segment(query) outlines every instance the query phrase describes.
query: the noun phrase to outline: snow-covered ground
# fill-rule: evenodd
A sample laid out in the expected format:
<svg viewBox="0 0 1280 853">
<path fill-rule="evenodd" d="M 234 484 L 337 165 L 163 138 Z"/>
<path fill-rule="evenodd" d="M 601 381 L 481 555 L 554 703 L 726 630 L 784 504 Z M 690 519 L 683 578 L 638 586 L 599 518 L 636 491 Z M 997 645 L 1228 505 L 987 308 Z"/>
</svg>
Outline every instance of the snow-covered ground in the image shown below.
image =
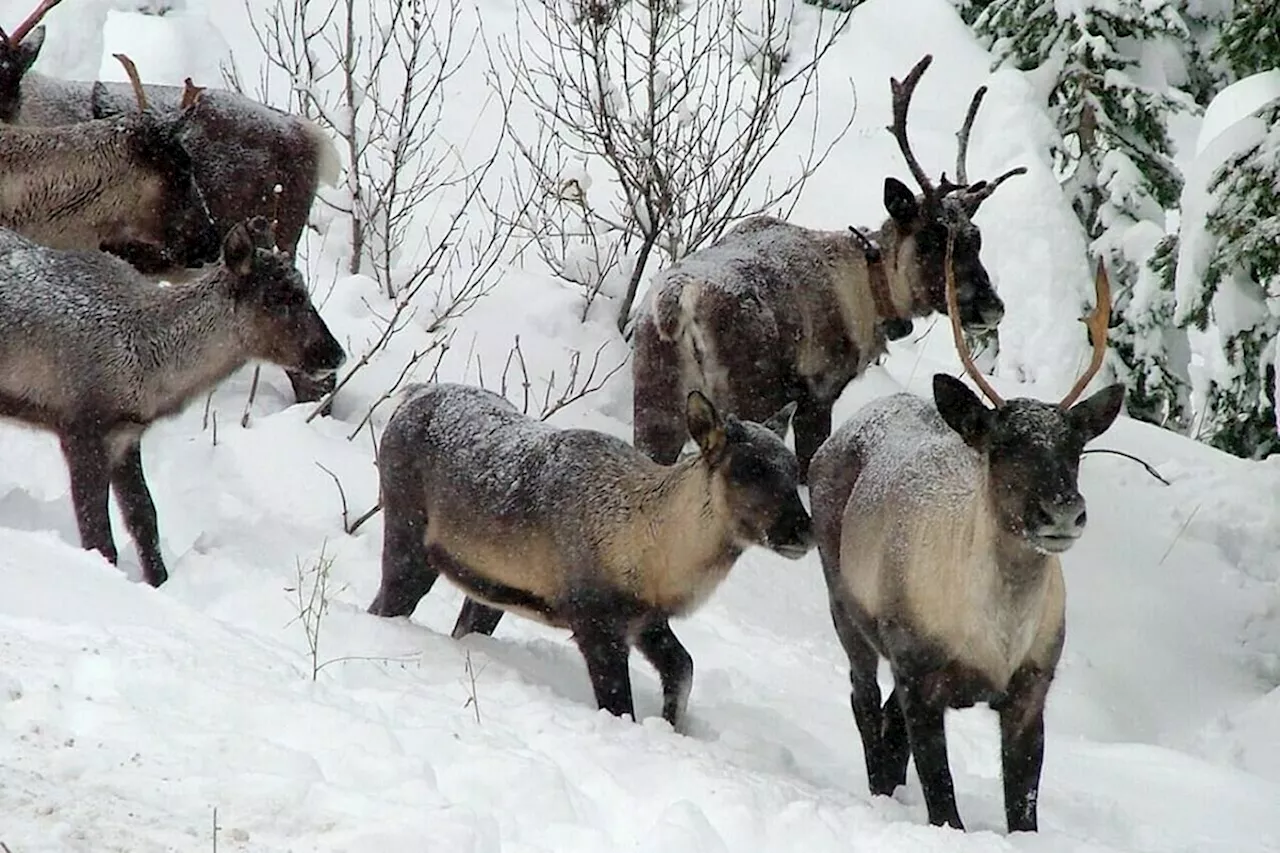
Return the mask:
<svg viewBox="0 0 1280 853">
<path fill-rule="evenodd" d="M 132 545 L 117 524 L 121 568 L 79 550 L 62 461 L 50 437 L 0 426 L 0 840 L 12 851 L 209 851 L 222 851 L 604 851 L 1037 851 L 1280 851 L 1280 459 L 1248 463 L 1123 417 L 1096 445 L 1140 454 L 1171 483 L 1167 487 L 1119 456 L 1088 455 L 1081 468 L 1091 523 L 1083 542 L 1065 556 L 1070 608 L 1065 657 L 1049 699 L 1039 835 L 1005 835 L 995 717 L 982 708 L 949 715 L 950 753 L 966 834 L 928 826 L 915 772 L 894 798 L 870 798 L 848 699 L 847 667 L 830 625 L 816 555 L 796 563 L 751 551 L 704 610 L 675 625 L 697 666 L 687 736 L 660 722 L 657 678 L 637 656 L 632 670 L 640 725 L 596 712 L 583 662 L 565 634 L 508 616 L 492 638 L 448 639 L 460 596 L 442 581 L 410 620 L 380 620 L 363 613 L 377 587 L 381 521 L 344 536 L 336 474 L 354 514 L 374 503 L 377 486 L 368 433 L 350 434 L 420 339 L 407 332 L 339 398 L 335 417 L 306 423 L 281 372 L 266 367 L 249 428 L 238 426 L 250 382 L 247 370 L 216 392 L 217 441 L 199 406 L 150 432 L 144 446 L 172 579 L 158 591 L 141 584 Z M 1038 149 L 1048 128 L 1018 75 L 999 73 L 974 134 L 970 175 L 993 174 L 1021 161 L 1032 167 L 984 205 L 985 258 L 1008 304 L 999 392 L 1060 396 L 1083 362 L 1083 332 L 1074 319 L 1090 286 L 1082 248 Z M 920 87 L 911 127 L 917 151 L 932 172 L 950 166 L 958 119 L 989 63 L 943 0 L 870 0 L 823 69 L 832 80 L 853 76 L 859 91 L 857 123 L 804 196 L 794 218 L 820 227 L 878 223 L 883 175 L 907 175 L 887 132 L 887 76 L 903 74 L 926 50 L 937 57 Z M 575 296 L 536 272 L 512 268 L 497 290 L 463 318 L 441 372 L 448 379 L 491 380 L 518 333 L 536 389 L 576 348 L 614 365 L 627 351 L 606 320 L 579 324 Z M 157 80 L 212 76 L 228 44 L 240 62 L 254 54 L 242 6 L 232 0 L 188 0 L 180 14 L 143 20 L 99 2 L 76 31 L 77 2 L 50 14 L 50 36 L 78 37 L 82 49 L 48 53 L 47 73 L 73 73 L 57 58 L 100 51 L 102 75 L 119 78 L 109 53 L 124 50 Z M 945 326 L 918 323 L 919 335 L 845 393 L 837 422 L 871 398 L 904 387 L 925 394 L 932 371 L 957 369 Z M 326 318 L 355 354 L 370 342 L 378 290 L 369 278 L 337 276 L 323 240 L 310 240 L 308 266 Z M 630 382 L 624 369 L 602 391 L 556 415 L 557 423 L 597 427 L 630 438 Z M 322 553 L 331 560 L 331 608 L 322 623 L 316 679 L 292 589 Z M 848 110 L 847 89 L 828 85 L 824 110 Z M 486 28 L 502 28 L 505 5 L 487 4 Z"/>
</svg>

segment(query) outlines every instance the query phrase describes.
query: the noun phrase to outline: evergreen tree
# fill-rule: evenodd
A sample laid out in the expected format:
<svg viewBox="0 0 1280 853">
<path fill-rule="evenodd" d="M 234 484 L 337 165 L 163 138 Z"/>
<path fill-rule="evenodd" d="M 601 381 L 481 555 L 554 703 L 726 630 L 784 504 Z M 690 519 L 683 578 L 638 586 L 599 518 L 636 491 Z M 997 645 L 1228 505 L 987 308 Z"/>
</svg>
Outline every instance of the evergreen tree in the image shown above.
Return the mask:
<svg viewBox="0 0 1280 853">
<path fill-rule="evenodd" d="M 1276 369 L 1280 332 L 1280 101 L 1273 102 L 1256 113 L 1266 130 L 1259 142 L 1230 158 L 1219 168 L 1209 186 L 1215 200 L 1204 225 L 1210 242 L 1209 259 L 1196 303 L 1188 307 L 1187 314 L 1201 328 L 1214 327 L 1221 350 L 1216 358 L 1209 358 L 1211 373 L 1199 434 L 1215 446 L 1239 456 L 1257 458 L 1280 452 L 1276 412 Z M 1280 21 L 1273 2 L 1239 2 L 1214 55 L 1227 65 L 1234 80 L 1280 66 Z"/>
<path fill-rule="evenodd" d="M 1233 0 L 1180 0 L 1179 11 L 1190 35 L 1189 40 L 1179 46 L 1186 68 L 1187 78 L 1184 88 L 1199 106 L 1206 107 L 1215 95 L 1232 80 L 1229 64 L 1222 54 L 1220 46 L 1224 29 L 1232 16 Z"/>
<path fill-rule="evenodd" d="M 1050 0 L 992 0 L 975 20 L 974 29 L 1002 62 L 1036 74 L 1046 84 L 1046 105 L 1060 135 L 1052 152 L 1061 183 L 1091 243 L 1092 254 L 1106 256 L 1112 276 L 1111 368 L 1126 385 L 1129 414 L 1171 426 L 1182 425 L 1186 416 L 1187 380 L 1169 368 L 1169 346 L 1177 346 L 1179 333 L 1166 328 L 1172 305 L 1172 274 L 1146 276 L 1144 268 L 1165 235 L 1165 212 L 1178 204 L 1182 179 L 1170 156 L 1172 147 L 1165 125 L 1170 113 L 1195 108 L 1187 94 L 1164 85 L 1145 85 L 1136 78 L 1142 45 L 1155 41 L 1183 43 L 1190 37 L 1175 0 L 1080 0 L 1071 10 Z M 1134 295 L 1140 277 L 1161 290 Z"/>
<path fill-rule="evenodd" d="M 1224 23 L 1213 56 L 1230 70 L 1233 80 L 1280 66 L 1280 10 L 1274 0 L 1237 0 L 1233 13 Z"/>
</svg>

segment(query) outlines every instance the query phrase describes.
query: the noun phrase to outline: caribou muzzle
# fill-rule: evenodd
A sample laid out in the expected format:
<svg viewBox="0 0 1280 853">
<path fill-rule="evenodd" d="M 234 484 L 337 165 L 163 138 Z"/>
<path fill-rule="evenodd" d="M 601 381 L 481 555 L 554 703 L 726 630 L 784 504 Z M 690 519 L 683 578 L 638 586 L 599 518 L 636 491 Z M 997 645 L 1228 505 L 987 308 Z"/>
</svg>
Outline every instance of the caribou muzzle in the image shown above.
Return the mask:
<svg viewBox="0 0 1280 853">
<path fill-rule="evenodd" d="M 1030 510 L 1026 528 L 1029 539 L 1038 550 L 1053 554 L 1063 553 L 1071 548 L 1083 533 L 1087 520 L 1084 498 L 1077 493 L 1037 501 Z"/>
<path fill-rule="evenodd" d="M 811 517 L 802 504 L 798 495 L 793 492 L 789 497 L 780 514 L 766 533 L 764 546 L 788 559 L 799 559 L 809 552 L 815 544 Z"/>
</svg>

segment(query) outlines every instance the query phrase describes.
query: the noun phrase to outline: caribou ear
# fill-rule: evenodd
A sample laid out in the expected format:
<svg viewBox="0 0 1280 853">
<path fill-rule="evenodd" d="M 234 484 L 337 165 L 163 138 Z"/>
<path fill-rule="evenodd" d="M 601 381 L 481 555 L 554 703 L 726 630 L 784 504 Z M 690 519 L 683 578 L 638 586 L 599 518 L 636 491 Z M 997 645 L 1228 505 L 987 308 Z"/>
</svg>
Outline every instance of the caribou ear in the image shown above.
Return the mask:
<svg viewBox="0 0 1280 853">
<path fill-rule="evenodd" d="M 246 223 L 241 222 L 229 230 L 223 242 L 222 255 L 224 264 L 237 278 L 247 277 L 252 269 L 254 253 L 256 249 L 253 237 Z"/>
<path fill-rule="evenodd" d="M 909 227 L 915 224 L 919 216 L 919 205 L 914 193 L 901 181 L 892 177 L 886 177 L 884 185 L 884 204 L 887 211 L 894 221 L 901 227 Z"/>
<path fill-rule="evenodd" d="M 37 59 L 45 37 L 45 25 L 39 25 L 26 34 L 18 45 L 15 52 L 15 59 L 19 78 L 30 69 Z"/>
<path fill-rule="evenodd" d="M 970 388 L 957 378 L 944 373 L 940 373 L 933 376 L 933 391 L 936 408 L 945 422 L 970 446 L 980 450 L 984 448 L 990 430 L 993 413 Z"/>
<path fill-rule="evenodd" d="M 1119 382 L 1106 387 L 1073 406 L 1069 411 L 1070 420 L 1086 443 L 1104 433 L 1112 424 L 1120 413 L 1125 394 L 1125 386 Z"/>
<path fill-rule="evenodd" d="M 691 436 L 697 444 L 703 456 L 712 462 L 716 461 L 724 450 L 726 442 L 726 435 L 723 422 L 711 401 L 701 392 L 695 390 L 690 392 L 687 399 L 686 414 L 687 427 Z"/>
<path fill-rule="evenodd" d="M 798 405 L 796 401 L 792 401 L 761 424 L 773 432 L 781 439 L 785 441 L 787 431 Z"/>
<path fill-rule="evenodd" d="M 114 114 L 109 108 L 107 104 L 108 94 L 104 83 L 100 81 L 95 81 L 91 87 L 91 94 L 90 98 L 91 114 L 91 119 L 99 119 L 108 117 Z"/>
</svg>

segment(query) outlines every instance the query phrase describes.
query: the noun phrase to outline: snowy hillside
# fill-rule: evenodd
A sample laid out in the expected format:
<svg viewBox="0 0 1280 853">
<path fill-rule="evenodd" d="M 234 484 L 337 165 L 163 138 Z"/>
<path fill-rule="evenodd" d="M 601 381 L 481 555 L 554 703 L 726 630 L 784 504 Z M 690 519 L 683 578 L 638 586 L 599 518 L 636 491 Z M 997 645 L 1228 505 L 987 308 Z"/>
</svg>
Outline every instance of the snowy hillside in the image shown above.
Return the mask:
<svg viewBox="0 0 1280 853">
<path fill-rule="evenodd" d="M 816 553 L 796 563 L 752 550 L 702 611 L 673 625 L 696 662 L 687 736 L 660 722 L 657 678 L 637 654 L 632 667 L 640 725 L 596 712 L 583 661 L 566 634 L 509 616 L 491 638 L 448 639 L 461 596 L 442 580 L 409 620 L 381 620 L 363 612 L 379 585 L 380 518 L 345 536 L 337 478 L 353 515 L 373 504 L 378 490 L 365 414 L 427 335 L 409 327 L 338 397 L 334 417 L 306 421 L 282 372 L 266 367 L 248 427 L 239 426 L 252 371 L 243 371 L 215 393 L 208 427 L 199 405 L 152 430 L 143 444 L 171 579 L 158 591 L 141 584 L 134 549 L 115 515 L 121 568 L 79 550 L 63 462 L 51 437 L 0 425 L 0 838 L 12 853 L 60 851 L 332 851 L 744 853 L 750 851 L 1259 853 L 1280 850 L 1280 460 L 1246 462 L 1123 417 L 1094 445 L 1141 455 L 1170 483 L 1115 455 L 1087 455 L 1080 475 L 1091 526 L 1066 558 L 1069 638 L 1048 706 L 1039 835 L 1005 835 L 996 717 L 983 708 L 948 715 L 950 758 L 966 834 L 929 826 L 915 771 L 893 799 L 870 797 L 848 698 L 847 664 L 832 629 Z M 944 0 L 869 0 L 824 65 L 823 114 L 848 114 L 848 77 L 858 89 L 856 124 L 809 187 L 793 218 L 818 227 L 880 223 L 883 176 L 908 174 L 888 132 L 888 80 L 931 51 L 936 60 L 919 87 L 910 132 L 928 170 L 950 169 L 961 115 L 976 85 L 992 87 L 970 147 L 971 177 L 1029 166 L 981 208 L 985 260 L 1006 303 L 998 392 L 1058 398 L 1087 357 L 1078 314 L 1092 287 L 1082 245 L 1040 153 L 1047 126 L 1018 74 L 987 75 L 988 59 Z M 165 18 L 139 18 L 123 3 L 68 3 L 51 13 L 42 72 L 121 78 L 110 53 L 126 51 L 153 80 L 213 82 L 229 51 L 244 79 L 257 79 L 259 53 L 238 0 L 189 0 Z M 440 376 L 494 385 L 517 333 L 536 394 L 577 350 L 616 366 L 628 351 L 606 317 L 580 324 L 578 296 L 550 279 L 512 264 L 497 289 L 460 320 Z M 305 265 L 323 315 L 354 357 L 368 347 L 386 303 L 372 278 L 337 274 L 341 237 L 333 227 L 308 239 Z M 947 327 L 929 321 L 841 398 L 837 424 L 870 399 L 905 387 L 926 394 L 933 371 L 958 371 Z M 599 392 L 556 413 L 555 423 L 596 427 L 630 439 L 630 378 L 623 369 Z M 321 624 L 315 679 L 295 589 L 322 557 L 331 561 L 330 607 Z M 464 118 L 484 86 L 480 64 L 457 79 L 450 108 Z M 483 2 L 486 32 L 510 26 L 507 3 Z M 20 20 L 31 3 L 5 2 L 5 22 Z M 457 143 L 478 125 L 461 120 Z"/>
</svg>

